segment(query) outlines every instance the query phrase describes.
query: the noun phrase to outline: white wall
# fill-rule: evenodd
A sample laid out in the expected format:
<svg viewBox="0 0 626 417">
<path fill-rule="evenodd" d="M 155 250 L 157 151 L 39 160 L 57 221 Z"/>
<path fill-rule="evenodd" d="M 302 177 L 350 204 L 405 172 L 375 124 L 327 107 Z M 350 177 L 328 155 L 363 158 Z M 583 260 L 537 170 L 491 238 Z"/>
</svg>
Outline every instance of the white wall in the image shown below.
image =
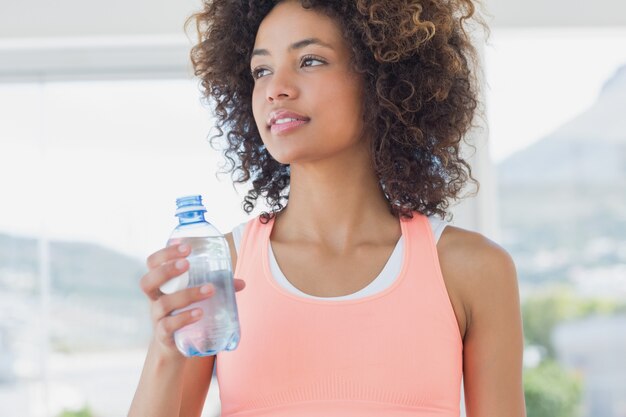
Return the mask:
<svg viewBox="0 0 626 417">
<path fill-rule="evenodd" d="M 187 15 L 202 4 L 199 0 L 109 0 L 104 1 L 84 0 L 32 0 L 26 1 L 0 0 L 0 38 L 17 38 L 105 36 L 158 34 L 181 34 L 183 23 Z"/>
<path fill-rule="evenodd" d="M 483 0 L 487 5 L 489 11 L 494 17 L 491 25 L 495 28 L 549 27 L 603 27 L 626 26 L 626 0 L 596 0 L 592 1 L 578 0 Z"/>
<path fill-rule="evenodd" d="M 105 1 L 83 0 L 32 0 L 28 1 L 0 0 L 0 38 L 90 36 L 165 34 L 177 34 L 181 32 L 182 23 L 187 15 L 201 5 L 201 0 L 109 0 Z M 493 17 L 492 25 L 496 27 L 571 26 L 626 26 L 626 2 L 622 0 L 596 0 L 592 2 L 579 0 L 483 0 Z"/>
</svg>

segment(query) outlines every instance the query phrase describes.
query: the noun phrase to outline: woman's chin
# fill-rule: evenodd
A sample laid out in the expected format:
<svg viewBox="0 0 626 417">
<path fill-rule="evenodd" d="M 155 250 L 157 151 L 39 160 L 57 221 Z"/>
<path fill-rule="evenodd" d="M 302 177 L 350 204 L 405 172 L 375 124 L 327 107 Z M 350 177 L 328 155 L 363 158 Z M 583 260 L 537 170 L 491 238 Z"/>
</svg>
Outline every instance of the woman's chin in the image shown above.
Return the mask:
<svg viewBox="0 0 626 417">
<path fill-rule="evenodd" d="M 315 158 L 311 158 L 312 155 L 306 153 L 299 150 L 295 150 L 291 152 L 286 150 L 279 152 L 274 152 L 273 154 L 270 150 L 270 155 L 278 162 L 284 165 L 289 165 L 310 160 Z"/>
<path fill-rule="evenodd" d="M 294 162 L 297 162 L 298 158 L 295 156 L 291 154 L 284 153 L 280 153 L 275 156 L 272 153 L 272 157 L 278 162 L 284 165 L 290 165 Z"/>
</svg>

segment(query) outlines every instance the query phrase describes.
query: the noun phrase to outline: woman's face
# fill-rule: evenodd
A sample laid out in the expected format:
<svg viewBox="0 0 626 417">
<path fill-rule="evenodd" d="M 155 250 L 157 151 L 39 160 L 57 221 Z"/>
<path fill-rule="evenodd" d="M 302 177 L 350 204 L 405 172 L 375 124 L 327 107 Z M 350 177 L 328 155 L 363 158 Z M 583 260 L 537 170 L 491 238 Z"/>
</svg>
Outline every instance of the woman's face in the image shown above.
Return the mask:
<svg viewBox="0 0 626 417">
<path fill-rule="evenodd" d="M 289 0 L 279 3 L 265 18 L 258 29 L 251 61 L 251 68 L 255 82 L 252 99 L 254 117 L 263 142 L 274 159 L 284 164 L 315 161 L 335 155 L 341 152 L 348 152 L 356 146 L 362 146 L 362 81 L 350 68 L 350 50 L 334 20 L 315 11 L 303 9 L 298 1 Z"/>
</svg>

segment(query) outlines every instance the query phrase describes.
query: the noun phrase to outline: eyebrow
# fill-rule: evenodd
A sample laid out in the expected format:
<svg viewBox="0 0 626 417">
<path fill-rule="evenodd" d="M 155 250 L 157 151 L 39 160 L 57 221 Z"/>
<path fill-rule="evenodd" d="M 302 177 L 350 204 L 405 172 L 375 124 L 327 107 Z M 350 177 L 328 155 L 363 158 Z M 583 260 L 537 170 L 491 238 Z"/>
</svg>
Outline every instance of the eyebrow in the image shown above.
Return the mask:
<svg viewBox="0 0 626 417">
<path fill-rule="evenodd" d="M 329 44 L 324 42 L 317 38 L 307 38 L 294 43 L 289 46 L 288 50 L 291 51 L 303 48 L 310 45 L 317 45 L 328 48 L 334 51 L 334 48 Z M 271 55 L 267 49 L 254 49 L 251 56 L 267 56 Z"/>
</svg>

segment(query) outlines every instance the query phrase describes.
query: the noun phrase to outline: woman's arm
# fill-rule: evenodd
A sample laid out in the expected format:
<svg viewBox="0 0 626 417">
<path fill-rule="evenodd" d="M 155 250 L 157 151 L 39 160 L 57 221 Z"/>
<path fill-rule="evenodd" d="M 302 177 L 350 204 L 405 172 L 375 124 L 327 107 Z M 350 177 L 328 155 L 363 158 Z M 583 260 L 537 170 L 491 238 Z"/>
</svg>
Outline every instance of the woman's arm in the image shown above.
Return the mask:
<svg viewBox="0 0 626 417">
<path fill-rule="evenodd" d="M 145 416 L 156 417 L 160 416 L 175 417 L 179 416 L 192 417 L 197 417 L 201 415 L 213 372 L 215 356 L 189 358 L 179 357 L 167 357 L 158 353 L 158 347 L 155 343 L 150 346 L 138 386 L 128 416 Z"/>
<path fill-rule="evenodd" d="M 466 415 L 470 417 L 526 417 L 526 412 L 522 380 L 523 336 L 519 294 L 515 265 L 509 254 L 502 248 L 480 235 L 475 235 L 464 249 L 465 267 L 465 283 L 463 290 L 468 307 L 467 328 L 464 340 L 463 360 Z"/>
<path fill-rule="evenodd" d="M 130 408 L 128 417 L 176 417 L 180 416 L 189 417 L 197 417 L 201 415 L 211 380 L 216 356 L 186 358 L 174 348 L 165 348 L 171 343 L 164 343 L 163 339 L 169 340 L 173 329 L 161 323 L 155 326 L 155 336 L 150 344 L 144 366 L 137 389 Z M 148 294 L 152 294 L 155 288 L 162 283 L 150 277 L 145 277 L 143 287 L 144 291 Z M 233 271 L 237 260 L 232 234 L 224 235 L 230 247 Z M 235 290 L 240 292 L 245 286 L 245 281 L 235 278 Z M 148 260 L 149 265 L 156 265 L 162 260 L 163 252 L 160 258 L 152 261 Z"/>
<path fill-rule="evenodd" d="M 470 417 L 521 417 L 526 416 L 522 380 L 523 337 L 517 278 L 514 264 L 508 253 L 499 246 L 481 234 L 448 225 L 437 245 L 443 275 L 454 303 L 463 341 L 463 354 L 466 415 Z"/>
</svg>

